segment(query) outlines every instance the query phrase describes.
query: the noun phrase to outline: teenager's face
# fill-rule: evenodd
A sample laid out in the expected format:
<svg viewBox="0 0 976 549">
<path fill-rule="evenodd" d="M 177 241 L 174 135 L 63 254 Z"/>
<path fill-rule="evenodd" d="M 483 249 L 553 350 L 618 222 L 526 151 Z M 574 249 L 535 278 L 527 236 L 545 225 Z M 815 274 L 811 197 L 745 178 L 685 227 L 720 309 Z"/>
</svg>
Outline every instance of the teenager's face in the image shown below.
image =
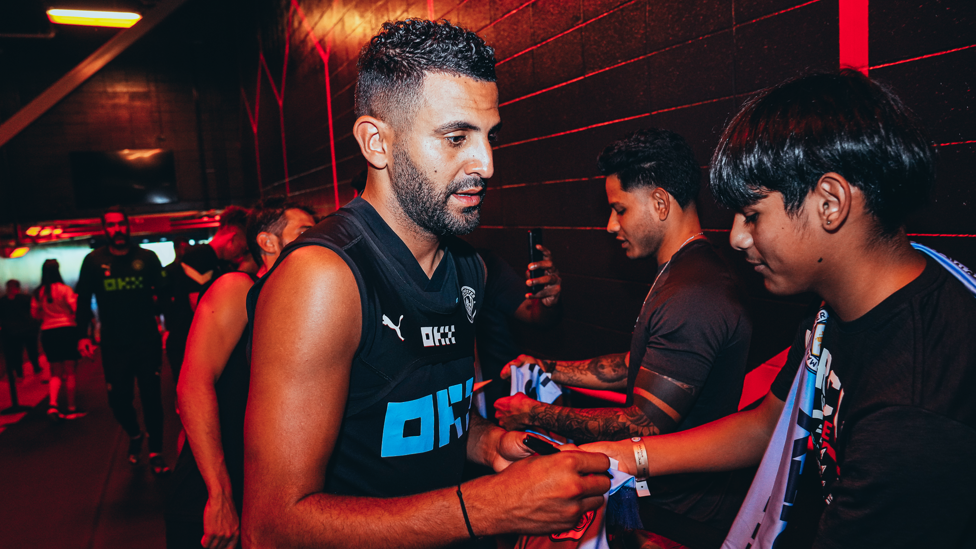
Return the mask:
<svg viewBox="0 0 976 549">
<path fill-rule="evenodd" d="M 126 218 L 123 214 L 115 212 L 106 213 L 103 219 L 103 226 L 105 235 L 112 247 L 117 248 L 124 248 L 129 244 L 130 230 L 128 222 Z"/>
<path fill-rule="evenodd" d="M 425 75 L 422 103 L 412 120 L 401 129 L 393 146 L 393 160 L 390 166 L 391 183 L 399 204 L 408 217 L 422 229 L 436 235 L 468 233 L 478 226 L 480 218 L 480 209 L 487 182 L 493 173 L 491 144 L 495 139 L 500 123 L 497 88 L 494 83 L 482 82 L 466 77 L 434 73 Z"/>
<path fill-rule="evenodd" d="M 619 178 L 615 175 L 609 175 L 606 180 L 606 192 L 611 211 L 607 227 L 608 232 L 614 234 L 630 260 L 648 257 L 657 253 L 663 239 L 664 233 L 663 227 L 656 221 L 651 194 L 653 187 L 636 187 L 628 191 L 623 190 Z"/>
<path fill-rule="evenodd" d="M 816 240 L 813 236 L 816 223 L 811 218 L 807 202 L 793 218 L 786 213 L 782 193 L 772 192 L 768 196 L 736 213 L 730 237 L 732 247 L 745 253 L 747 261 L 763 276 L 766 289 L 776 295 L 788 295 L 814 290 L 819 268 Z"/>
<path fill-rule="evenodd" d="M 315 224 L 314 218 L 306 212 L 300 209 L 289 209 L 285 211 L 285 217 L 287 221 L 280 238 L 280 247 L 283 248 L 299 237 L 304 232 Z"/>
</svg>

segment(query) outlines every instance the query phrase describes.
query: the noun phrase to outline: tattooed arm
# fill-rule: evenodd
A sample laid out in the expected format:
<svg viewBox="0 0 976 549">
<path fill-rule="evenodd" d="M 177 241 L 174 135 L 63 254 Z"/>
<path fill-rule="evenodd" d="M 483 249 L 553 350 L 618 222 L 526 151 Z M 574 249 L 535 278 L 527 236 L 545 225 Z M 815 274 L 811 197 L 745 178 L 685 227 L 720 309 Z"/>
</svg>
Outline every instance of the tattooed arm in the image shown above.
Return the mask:
<svg viewBox="0 0 976 549">
<path fill-rule="evenodd" d="M 509 367 L 517 367 L 527 362 L 540 365 L 544 370 L 552 375 L 553 380 L 562 385 L 602 390 L 625 390 L 627 386 L 628 357 L 630 353 L 622 353 L 602 356 L 587 360 L 571 361 L 542 360 L 526 355 L 522 355 L 507 364 L 503 369 L 501 377 L 505 378 L 509 377 Z"/>
<path fill-rule="evenodd" d="M 642 368 L 638 378 L 640 386 L 635 387 L 633 405 L 625 408 L 609 408 L 577 409 L 545 404 L 527 397 L 523 393 L 495 401 L 496 415 L 502 427 L 510 430 L 536 427 L 552 431 L 579 441 L 616 440 L 637 436 L 650 436 L 672 432 L 693 404 L 699 388 Z"/>
</svg>

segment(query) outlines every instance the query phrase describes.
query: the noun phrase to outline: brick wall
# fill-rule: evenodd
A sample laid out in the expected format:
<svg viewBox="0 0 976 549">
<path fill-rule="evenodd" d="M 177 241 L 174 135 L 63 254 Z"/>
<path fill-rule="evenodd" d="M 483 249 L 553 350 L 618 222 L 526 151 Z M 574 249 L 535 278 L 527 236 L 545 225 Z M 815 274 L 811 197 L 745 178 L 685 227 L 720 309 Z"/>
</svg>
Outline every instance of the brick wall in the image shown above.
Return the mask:
<svg viewBox="0 0 976 549">
<path fill-rule="evenodd" d="M 123 149 L 163 148 L 173 150 L 180 203 L 132 208 L 135 211 L 168 211 L 209 208 L 252 201 L 258 191 L 242 177 L 240 83 L 236 32 L 241 26 L 233 11 L 221 12 L 219 2 L 191 2 L 106 66 L 0 149 L 0 184 L 4 199 L 0 205 L 0 222 L 31 222 L 97 215 L 97 211 L 78 210 L 75 206 L 69 153 L 76 151 L 111 151 Z M 87 28 L 61 28 L 52 40 L 5 41 L 0 47 L 0 122 L 7 118 L 83 60 L 117 31 Z M 223 18 L 225 25 L 212 24 Z"/>
<path fill-rule="evenodd" d="M 259 150 L 250 160 L 264 193 L 289 193 L 312 203 L 325 214 L 354 197 L 348 181 L 365 166 L 351 133 L 356 52 L 384 21 L 409 16 L 446 18 L 478 32 L 496 48 L 503 129 L 495 154 L 495 172 L 483 210 L 483 225 L 468 238 L 477 245 L 491 248 L 519 269 L 526 261 L 525 228 L 541 226 L 564 277 L 565 319 L 556 330 L 532 335 L 527 346 L 538 353 L 570 358 L 624 350 L 656 266 L 649 262 L 630 262 L 604 229 L 609 211 L 595 159 L 606 143 L 633 129 L 651 126 L 669 128 L 687 137 L 703 166 L 708 162 L 724 124 L 750 94 L 805 70 L 838 68 L 841 57 L 868 65 L 871 75 L 888 82 L 921 117 L 940 150 L 940 176 L 931 207 L 908 227 L 919 239 L 976 266 L 976 208 L 972 170 L 966 169 L 976 158 L 976 121 L 972 67 L 976 65 L 976 4 L 965 0 L 938 1 L 794 0 L 464 0 L 366 2 L 281 0 L 272 21 L 261 28 L 267 47 L 254 54 L 244 88 L 254 123 L 254 104 L 260 105 L 256 142 Z M 775 298 L 763 290 L 759 279 L 737 262 L 752 291 L 758 325 L 752 360 L 764 360 L 789 344 L 799 314 L 810 305 L 810 296 Z M 705 190 L 700 210 L 708 238 L 726 248 L 731 213 L 716 206 Z M 841 23 L 852 29 L 843 48 L 839 35 Z M 868 22 L 856 19 L 857 8 L 868 9 Z M 285 86 L 281 111 L 274 93 Z M 330 129 L 326 88 L 330 89 L 332 123 Z M 287 61 L 286 86 L 282 83 L 282 67 Z M 285 177 L 282 146 L 286 152 L 288 173 Z"/>
</svg>

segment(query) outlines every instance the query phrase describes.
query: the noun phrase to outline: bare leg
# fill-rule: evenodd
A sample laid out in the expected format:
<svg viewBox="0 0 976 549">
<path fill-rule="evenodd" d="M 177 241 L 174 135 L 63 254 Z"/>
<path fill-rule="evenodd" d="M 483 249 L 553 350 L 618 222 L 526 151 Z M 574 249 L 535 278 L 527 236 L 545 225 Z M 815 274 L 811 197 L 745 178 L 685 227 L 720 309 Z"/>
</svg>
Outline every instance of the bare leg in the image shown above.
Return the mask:
<svg viewBox="0 0 976 549">
<path fill-rule="evenodd" d="M 51 376 L 49 383 L 49 407 L 54 408 L 58 408 L 58 399 L 60 388 L 62 384 L 62 377 L 64 373 L 65 362 L 50 362 Z"/>
<path fill-rule="evenodd" d="M 64 368 L 64 373 L 69 413 L 76 411 L 76 377 L 75 373 L 77 361 L 75 360 L 72 360 L 63 362 Z"/>
</svg>

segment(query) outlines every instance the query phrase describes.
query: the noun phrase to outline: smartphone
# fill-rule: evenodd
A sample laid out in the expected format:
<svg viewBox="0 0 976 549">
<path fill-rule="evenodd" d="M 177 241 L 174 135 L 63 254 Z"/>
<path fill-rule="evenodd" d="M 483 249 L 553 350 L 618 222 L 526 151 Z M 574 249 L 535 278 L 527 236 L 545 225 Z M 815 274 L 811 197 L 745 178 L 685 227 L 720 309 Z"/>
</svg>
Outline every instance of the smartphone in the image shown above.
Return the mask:
<svg viewBox="0 0 976 549">
<path fill-rule="evenodd" d="M 536 248 L 536 245 L 543 243 L 541 228 L 533 228 L 528 231 L 529 259 L 529 263 L 543 260 L 543 255 L 542 251 Z M 530 271 L 530 278 L 537 278 L 544 275 L 544 270 L 537 269 Z M 530 293 L 535 294 L 543 289 L 545 285 L 534 285 L 530 287 Z"/>
<path fill-rule="evenodd" d="M 551 455 L 559 452 L 558 448 L 544 440 L 530 435 L 527 435 L 522 442 L 533 451 L 540 455 Z"/>
</svg>

